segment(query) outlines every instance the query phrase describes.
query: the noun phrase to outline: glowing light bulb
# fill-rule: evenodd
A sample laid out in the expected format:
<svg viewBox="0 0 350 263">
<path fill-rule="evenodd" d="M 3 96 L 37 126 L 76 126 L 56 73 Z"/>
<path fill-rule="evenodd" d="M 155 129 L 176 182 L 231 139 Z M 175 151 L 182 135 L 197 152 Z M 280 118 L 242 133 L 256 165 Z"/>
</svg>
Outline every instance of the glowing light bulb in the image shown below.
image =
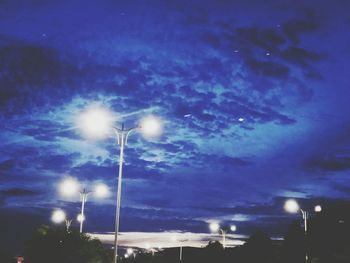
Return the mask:
<svg viewBox="0 0 350 263">
<path fill-rule="evenodd" d="M 284 206 L 285 210 L 290 213 L 296 213 L 298 212 L 300 208 L 298 204 L 295 199 L 289 199 L 291 200 L 287 200 Z"/>
<path fill-rule="evenodd" d="M 142 133 L 145 137 L 151 138 L 153 137 L 157 137 L 161 135 L 163 129 L 163 125 L 162 121 L 158 118 L 154 116 L 149 116 L 142 119 L 140 124 Z"/>
<path fill-rule="evenodd" d="M 80 118 L 78 120 L 78 126 L 84 133 L 87 137 L 99 139 L 103 138 L 107 136 L 112 126 L 112 115 L 105 109 L 97 107 L 94 107 L 89 109 L 85 112 L 81 114 Z"/>
<path fill-rule="evenodd" d="M 66 218 L 66 215 L 64 211 L 60 209 L 59 210 L 55 210 L 53 213 L 51 218 L 54 223 L 58 224 L 64 222 Z"/>
<path fill-rule="evenodd" d="M 211 223 L 209 226 L 209 227 L 212 233 L 213 232 L 218 232 L 220 228 L 220 225 L 217 223 Z"/>
<path fill-rule="evenodd" d="M 79 191 L 80 186 L 78 181 L 77 180 L 77 179 L 70 177 L 68 177 L 62 181 L 59 187 L 59 188 L 61 195 L 68 197 L 77 194 Z"/>
</svg>

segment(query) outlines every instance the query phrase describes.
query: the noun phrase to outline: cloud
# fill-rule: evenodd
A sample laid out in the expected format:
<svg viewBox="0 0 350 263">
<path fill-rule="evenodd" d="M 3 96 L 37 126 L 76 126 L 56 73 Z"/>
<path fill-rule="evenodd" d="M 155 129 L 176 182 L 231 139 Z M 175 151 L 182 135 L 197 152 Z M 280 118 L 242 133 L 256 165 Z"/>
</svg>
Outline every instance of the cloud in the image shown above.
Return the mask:
<svg viewBox="0 0 350 263">
<path fill-rule="evenodd" d="M 261 75 L 280 78 L 284 79 L 288 77 L 289 75 L 289 68 L 286 66 L 282 64 L 276 62 L 270 61 L 261 61 L 254 59 L 250 59 L 246 61 L 246 63 L 250 69 L 256 73 Z"/>
<path fill-rule="evenodd" d="M 282 56 L 285 60 L 305 66 L 309 64 L 309 62 L 315 62 L 320 61 L 321 57 L 321 55 L 315 52 L 306 50 L 306 49 L 298 47 L 289 47 L 284 51 L 282 52 Z"/>
<path fill-rule="evenodd" d="M 300 37 L 302 34 L 315 32 L 316 31 L 320 28 L 320 24 L 315 21 L 313 20 L 315 19 L 295 19 L 287 21 L 283 25 L 283 30 L 287 37 L 292 41 L 296 43 L 300 42 Z"/>
<path fill-rule="evenodd" d="M 312 158 L 305 161 L 305 168 L 317 171 L 331 172 L 344 171 L 350 170 L 350 157 L 346 156 L 338 156 L 331 155 L 327 156 L 321 156 Z"/>
<path fill-rule="evenodd" d="M 21 188 L 11 188 L 9 189 L 4 189 L 0 190 L 0 196 L 11 197 L 18 197 L 35 196 L 42 194 L 40 193 L 32 190 Z"/>
</svg>

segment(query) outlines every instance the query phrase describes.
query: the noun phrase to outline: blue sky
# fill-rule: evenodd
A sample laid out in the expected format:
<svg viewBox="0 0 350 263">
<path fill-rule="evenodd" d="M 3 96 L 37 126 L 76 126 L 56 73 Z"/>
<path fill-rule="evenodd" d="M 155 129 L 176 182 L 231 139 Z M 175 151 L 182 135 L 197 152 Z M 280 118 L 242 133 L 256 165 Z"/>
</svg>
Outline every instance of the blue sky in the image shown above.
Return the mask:
<svg viewBox="0 0 350 263">
<path fill-rule="evenodd" d="M 195 1 L 6 1 L 2 0 L 0 4 L 0 118 L 2 125 L 0 136 L 0 212 L 6 219 L 4 225 L 11 225 L 25 216 L 32 225 L 49 222 L 52 208 L 64 208 L 73 219 L 79 211 L 79 199 L 68 200 L 58 196 L 57 185 L 66 175 L 76 177 L 87 186 L 97 182 L 106 182 L 114 193 L 108 200 L 90 200 L 87 206 L 87 230 L 93 232 L 113 231 L 115 190 L 119 149 L 113 137 L 98 141 L 87 140 L 77 127 L 78 116 L 93 104 L 112 111 L 117 122 L 132 126 L 148 114 L 159 116 L 164 122 L 164 132 L 158 140 L 147 140 L 137 133 L 131 136 L 126 149 L 121 231 L 178 231 L 207 232 L 207 221 L 216 220 L 228 224 L 234 221 L 242 235 L 261 228 L 276 236 L 283 235 L 286 225 L 293 217 L 283 211 L 283 201 L 289 197 L 299 198 L 302 205 L 308 207 L 319 202 L 326 206 L 349 201 L 350 129 L 348 102 L 350 98 L 348 70 L 350 55 L 350 29 L 349 3 L 345 1 Z"/>
</svg>

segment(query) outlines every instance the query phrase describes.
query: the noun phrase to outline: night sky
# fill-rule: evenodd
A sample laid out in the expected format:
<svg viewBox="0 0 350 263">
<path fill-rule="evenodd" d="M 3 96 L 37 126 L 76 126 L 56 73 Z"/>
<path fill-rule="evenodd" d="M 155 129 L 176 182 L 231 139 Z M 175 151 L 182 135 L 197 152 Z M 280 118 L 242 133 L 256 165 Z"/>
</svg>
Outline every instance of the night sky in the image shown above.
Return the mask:
<svg viewBox="0 0 350 263">
<path fill-rule="evenodd" d="M 236 223 L 239 234 L 248 234 L 260 227 L 276 238 L 284 235 L 288 223 L 298 216 L 285 213 L 282 205 L 288 197 L 296 197 L 304 208 L 321 203 L 323 207 L 346 204 L 350 199 L 350 80 L 349 76 L 350 46 L 350 2 L 343 0 L 328 1 L 258 0 L 232 1 L 227 0 L 99 1 L 0 0 L 0 229 L 6 238 L 23 235 L 34 227 L 44 223 L 49 224 L 52 211 L 56 208 L 63 208 L 73 220 L 79 212 L 79 196 L 70 199 L 59 196 L 57 185 L 66 176 L 76 177 L 88 188 L 97 182 L 108 183 L 112 192 L 110 198 L 102 200 L 91 198 L 87 202 L 85 229 L 89 232 L 110 232 L 114 231 L 115 201 L 118 167 L 119 147 L 113 134 L 103 140 L 90 140 L 78 128 L 79 115 L 92 105 L 113 111 L 116 124 L 125 123 L 126 127 L 136 125 L 140 119 L 150 114 L 163 119 L 164 129 L 160 139 L 147 139 L 137 132 L 131 135 L 125 151 L 121 223 L 121 232 L 147 232 L 184 231 L 194 233 L 208 233 L 208 221 L 216 220 L 225 224 Z"/>
</svg>

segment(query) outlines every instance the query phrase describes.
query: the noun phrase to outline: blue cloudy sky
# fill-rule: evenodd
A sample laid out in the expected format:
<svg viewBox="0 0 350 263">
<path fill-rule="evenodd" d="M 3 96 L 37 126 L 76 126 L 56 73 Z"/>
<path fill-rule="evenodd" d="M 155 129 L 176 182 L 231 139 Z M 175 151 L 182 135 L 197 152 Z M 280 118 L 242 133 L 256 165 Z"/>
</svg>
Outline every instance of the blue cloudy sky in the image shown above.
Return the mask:
<svg viewBox="0 0 350 263">
<path fill-rule="evenodd" d="M 78 116 L 93 104 L 113 112 L 117 123 L 123 122 L 128 126 L 134 125 L 143 117 L 150 114 L 158 116 L 164 121 L 164 132 L 159 139 L 148 140 L 137 134 L 133 134 L 126 149 L 122 201 L 121 230 L 137 232 L 182 231 L 201 233 L 208 232 L 207 221 L 216 220 L 224 224 L 235 223 L 241 234 L 248 234 L 258 227 L 275 236 L 283 235 L 287 223 L 294 218 L 283 211 L 283 201 L 289 197 L 299 198 L 305 208 L 320 202 L 326 207 L 338 204 L 347 205 L 350 198 L 350 122 L 349 105 L 350 18 L 348 1 L 299 1 L 291 0 L 247 1 L 211 0 L 94 1 L 0 0 L 0 222 L 4 230 L 19 222 L 22 229 L 48 222 L 53 208 L 63 208 L 74 219 L 79 211 L 79 198 L 65 200 L 57 193 L 57 184 L 66 176 L 76 177 L 88 187 L 99 181 L 107 183 L 114 192 L 109 199 L 101 200 L 90 199 L 86 211 L 86 230 L 92 232 L 109 232 L 114 230 L 114 206 L 119 149 L 112 135 L 104 140 L 94 141 L 86 139 L 77 127 Z"/>
</svg>

